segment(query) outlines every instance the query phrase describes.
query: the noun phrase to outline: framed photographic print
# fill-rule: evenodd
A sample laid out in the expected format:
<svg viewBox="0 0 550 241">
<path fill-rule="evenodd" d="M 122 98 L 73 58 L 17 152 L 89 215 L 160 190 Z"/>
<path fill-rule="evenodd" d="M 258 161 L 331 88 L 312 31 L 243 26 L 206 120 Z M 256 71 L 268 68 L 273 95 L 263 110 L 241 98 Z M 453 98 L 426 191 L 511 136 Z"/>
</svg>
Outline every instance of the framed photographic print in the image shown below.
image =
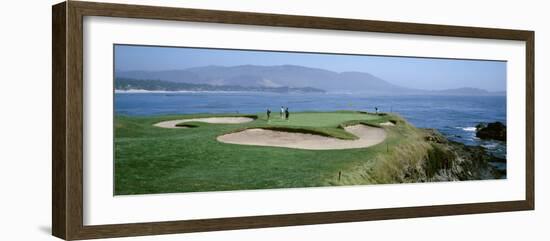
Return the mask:
<svg viewBox="0 0 550 241">
<path fill-rule="evenodd" d="M 534 32 L 530 31 L 238 12 L 68 1 L 53 6 L 53 200 L 52 235 L 69 240 L 361 221 L 526 210 L 534 210 Z"/>
</svg>

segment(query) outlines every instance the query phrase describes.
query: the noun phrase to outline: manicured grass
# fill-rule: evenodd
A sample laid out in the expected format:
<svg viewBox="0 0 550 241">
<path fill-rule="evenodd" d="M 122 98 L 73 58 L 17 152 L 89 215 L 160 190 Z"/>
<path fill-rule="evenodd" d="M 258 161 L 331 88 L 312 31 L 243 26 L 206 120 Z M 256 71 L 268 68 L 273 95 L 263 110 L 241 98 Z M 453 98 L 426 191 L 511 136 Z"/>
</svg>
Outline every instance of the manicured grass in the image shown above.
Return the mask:
<svg viewBox="0 0 550 241">
<path fill-rule="evenodd" d="M 213 115 L 193 115 L 146 117 L 115 116 L 115 195 L 136 194 L 235 190 L 304 187 L 380 183 L 388 183 L 399 181 L 399 173 L 392 170 L 402 163 L 414 165 L 412 161 L 403 162 L 402 155 L 422 155 L 427 147 L 423 143 L 422 132 L 410 125 L 397 115 L 378 115 L 349 111 L 339 112 L 313 112 L 291 113 L 290 120 L 281 120 L 278 113 L 273 113 L 270 121 L 266 120 L 265 114 L 258 114 L 258 118 L 251 122 L 240 124 L 210 124 L 198 122 L 187 123 L 195 128 L 169 129 L 156 127 L 152 125 L 161 121 L 188 118 L 212 117 Z M 248 128 L 282 128 L 319 133 L 344 139 L 355 139 L 353 135 L 343 130 L 342 125 L 357 123 L 376 125 L 389 120 L 398 121 L 395 127 L 384 127 L 389 135 L 383 143 L 367 148 L 340 150 L 303 150 L 286 148 L 253 146 L 220 143 L 215 138 L 220 135 Z M 238 115 L 215 115 L 216 116 L 240 116 Z M 402 154 L 403 148 L 409 151 Z M 343 175 L 338 179 L 339 171 Z"/>
<path fill-rule="evenodd" d="M 375 115 L 349 111 L 342 111 L 338 112 L 311 112 L 291 113 L 288 120 L 284 120 L 279 117 L 278 113 L 272 114 L 270 120 L 267 124 L 281 126 L 304 127 L 337 127 L 342 123 L 347 121 L 356 120 L 375 120 L 380 118 L 379 116 Z M 266 115 L 262 115 L 262 119 L 266 119 Z"/>
</svg>

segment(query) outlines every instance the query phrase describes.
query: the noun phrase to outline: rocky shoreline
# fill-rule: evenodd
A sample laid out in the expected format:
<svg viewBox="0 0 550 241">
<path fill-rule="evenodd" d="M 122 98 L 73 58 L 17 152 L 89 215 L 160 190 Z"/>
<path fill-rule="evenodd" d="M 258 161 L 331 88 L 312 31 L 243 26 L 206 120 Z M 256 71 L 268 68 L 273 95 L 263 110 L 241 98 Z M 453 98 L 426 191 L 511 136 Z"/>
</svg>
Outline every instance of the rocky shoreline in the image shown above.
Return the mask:
<svg viewBox="0 0 550 241">
<path fill-rule="evenodd" d="M 427 181 L 450 181 L 469 180 L 492 179 L 500 179 L 506 177 L 506 170 L 500 170 L 489 163 L 506 163 L 505 159 L 499 158 L 492 155 L 483 147 L 479 146 L 470 146 L 457 142 L 449 140 L 435 129 L 424 129 L 426 134 L 425 139 L 431 144 L 432 149 L 428 151 L 428 155 L 425 166 Z"/>
</svg>

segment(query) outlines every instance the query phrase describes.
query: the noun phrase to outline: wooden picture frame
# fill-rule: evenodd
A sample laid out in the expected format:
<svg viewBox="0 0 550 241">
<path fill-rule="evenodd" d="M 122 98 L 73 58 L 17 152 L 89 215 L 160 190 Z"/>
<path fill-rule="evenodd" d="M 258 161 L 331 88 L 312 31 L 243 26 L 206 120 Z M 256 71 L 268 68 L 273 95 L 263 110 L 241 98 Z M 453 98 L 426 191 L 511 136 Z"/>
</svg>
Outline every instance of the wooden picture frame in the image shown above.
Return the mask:
<svg viewBox="0 0 550 241">
<path fill-rule="evenodd" d="M 53 115 L 52 128 L 52 232 L 54 236 L 68 240 L 179 233 L 301 225 L 334 223 L 468 214 L 528 210 L 534 210 L 534 32 L 530 31 L 393 22 L 255 13 L 190 9 L 101 3 L 69 1 L 53 5 L 52 77 L 53 84 L 52 93 Z M 525 53 L 526 67 L 526 157 L 525 200 L 466 204 L 409 207 L 275 215 L 176 221 L 88 226 L 83 224 L 83 61 L 83 16 L 102 16 L 122 18 L 134 18 L 251 25 L 390 33 L 524 41 L 526 45 Z"/>
</svg>

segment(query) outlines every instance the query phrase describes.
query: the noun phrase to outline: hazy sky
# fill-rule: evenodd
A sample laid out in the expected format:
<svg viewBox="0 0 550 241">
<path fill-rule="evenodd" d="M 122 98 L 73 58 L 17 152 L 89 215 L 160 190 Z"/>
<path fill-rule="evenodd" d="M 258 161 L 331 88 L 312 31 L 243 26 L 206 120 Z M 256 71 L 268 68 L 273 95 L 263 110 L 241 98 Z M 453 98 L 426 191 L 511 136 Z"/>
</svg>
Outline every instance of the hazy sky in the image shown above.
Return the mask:
<svg viewBox="0 0 550 241">
<path fill-rule="evenodd" d="M 500 61 L 488 61 L 398 57 L 377 56 L 305 53 L 258 51 L 189 48 L 155 47 L 141 46 L 115 45 L 115 70 L 172 70 L 211 65 L 230 66 L 244 65 L 248 64 L 269 66 L 276 65 L 298 65 L 308 67 L 319 68 L 337 72 L 354 71 L 370 73 L 394 84 L 406 87 L 422 89 L 430 89 L 434 90 L 467 87 L 472 87 L 484 89 L 491 91 L 506 91 L 506 62 Z"/>
</svg>

